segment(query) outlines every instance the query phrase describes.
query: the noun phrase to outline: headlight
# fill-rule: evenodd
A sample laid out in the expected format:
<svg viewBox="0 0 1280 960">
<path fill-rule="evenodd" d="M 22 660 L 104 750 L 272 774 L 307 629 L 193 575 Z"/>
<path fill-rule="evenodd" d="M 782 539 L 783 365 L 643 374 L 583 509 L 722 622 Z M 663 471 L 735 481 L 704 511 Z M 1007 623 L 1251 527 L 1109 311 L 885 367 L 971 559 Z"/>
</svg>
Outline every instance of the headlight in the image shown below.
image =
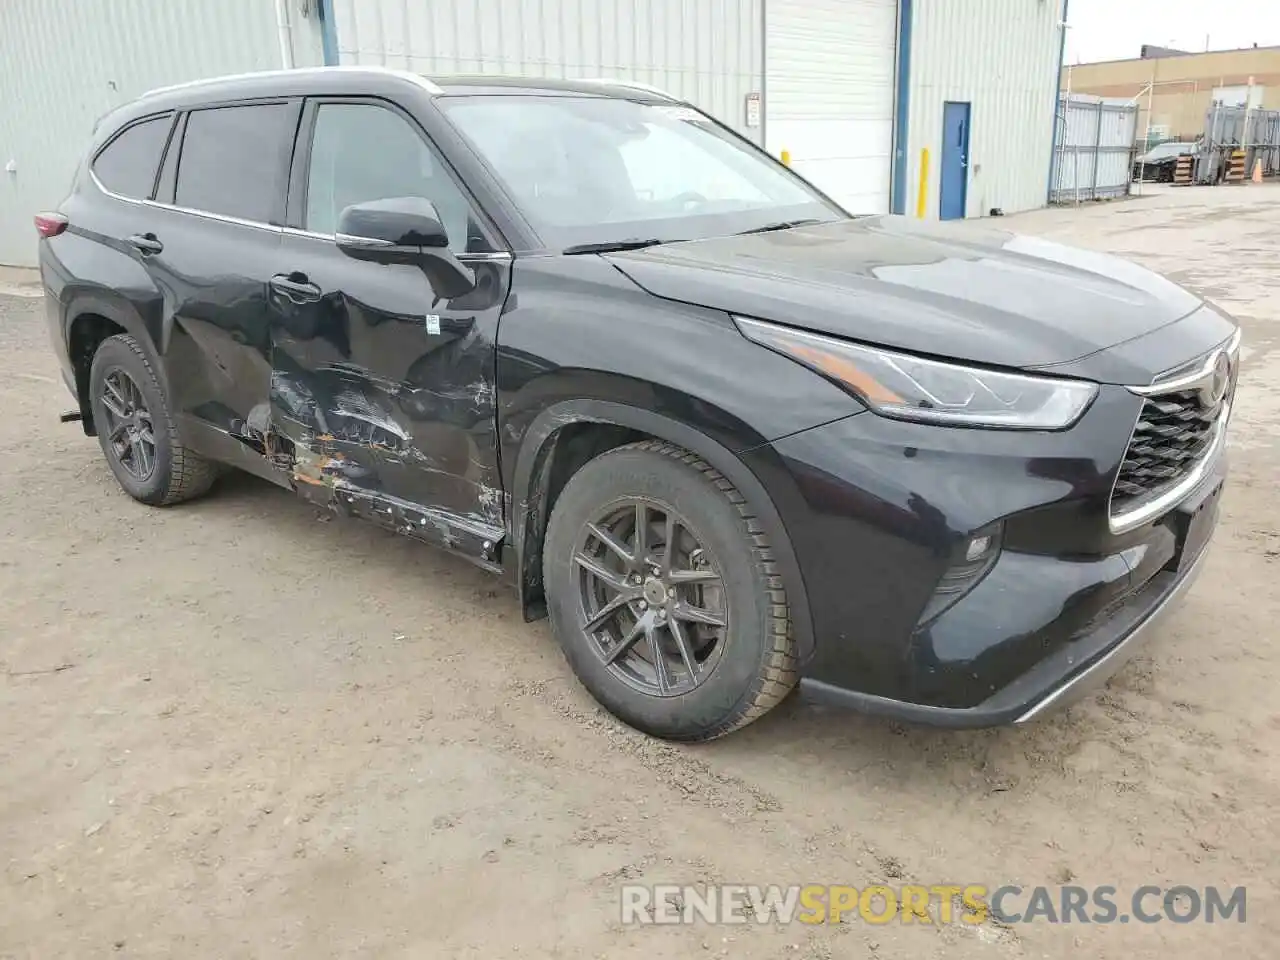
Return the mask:
<svg viewBox="0 0 1280 960">
<path fill-rule="evenodd" d="M 735 316 L 734 320 L 747 338 L 794 359 L 846 387 L 882 416 L 949 425 L 1003 429 L 1050 430 L 1066 428 L 1077 421 L 1095 397 L 1096 384 L 972 368 L 852 343 L 755 320 Z"/>
</svg>

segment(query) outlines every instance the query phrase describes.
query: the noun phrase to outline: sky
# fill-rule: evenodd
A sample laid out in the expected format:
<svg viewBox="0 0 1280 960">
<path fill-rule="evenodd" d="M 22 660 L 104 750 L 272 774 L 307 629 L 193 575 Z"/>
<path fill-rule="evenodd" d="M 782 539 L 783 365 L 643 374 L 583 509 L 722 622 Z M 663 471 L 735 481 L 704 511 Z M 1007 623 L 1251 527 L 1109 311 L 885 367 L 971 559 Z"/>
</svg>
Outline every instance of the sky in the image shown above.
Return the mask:
<svg viewBox="0 0 1280 960">
<path fill-rule="evenodd" d="M 1211 49 L 1280 45 L 1280 0 L 1069 0 L 1066 62 L 1071 64 L 1138 57 L 1143 43 L 1194 51 L 1206 50 L 1206 36 Z"/>
</svg>

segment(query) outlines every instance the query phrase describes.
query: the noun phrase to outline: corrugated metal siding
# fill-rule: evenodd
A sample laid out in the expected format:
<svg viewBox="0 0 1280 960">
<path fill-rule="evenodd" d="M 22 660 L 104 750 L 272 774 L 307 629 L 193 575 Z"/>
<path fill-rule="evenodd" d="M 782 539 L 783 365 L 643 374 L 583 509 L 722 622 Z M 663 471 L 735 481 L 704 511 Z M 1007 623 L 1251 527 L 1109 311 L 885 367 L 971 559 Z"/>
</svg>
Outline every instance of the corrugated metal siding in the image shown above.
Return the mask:
<svg viewBox="0 0 1280 960">
<path fill-rule="evenodd" d="M 784 149 L 791 155 L 793 167 L 854 213 L 888 213 L 893 141 L 897 0 L 768 0 L 766 5 L 765 54 L 766 71 L 765 124 L 768 150 L 778 156 Z"/>
<path fill-rule="evenodd" d="M 463 73 L 515 74 L 567 78 L 609 77 L 650 83 L 686 99 L 755 140 L 761 130 L 744 126 L 746 95 L 761 91 L 761 0 L 433 0 L 334 0 L 339 57 L 342 64 L 386 65 L 428 75 Z"/>
<path fill-rule="evenodd" d="M 908 141 L 907 213 L 914 214 L 917 208 L 921 148 L 930 149 L 927 217 L 938 217 L 940 151 L 945 101 L 971 101 L 970 161 L 966 216 L 984 216 L 994 207 L 1009 213 L 1045 205 L 1053 136 L 1061 37 L 1062 0 L 914 0 Z"/>
<path fill-rule="evenodd" d="M 221 74 L 281 66 L 273 0 L 3 0 L 0 34 L 0 263 L 31 265 L 35 262 L 36 240 L 31 218 L 37 211 L 54 207 L 65 195 L 95 122 L 103 113 L 153 87 Z M 17 167 L 13 174 L 2 170 L 11 159 Z"/>
<path fill-rule="evenodd" d="M 1138 111 L 1137 105 L 1114 100 L 1109 102 L 1096 97 L 1063 95 L 1059 97 L 1058 124 L 1054 154 L 1053 202 L 1074 202 L 1127 195 L 1130 187 Z"/>
</svg>

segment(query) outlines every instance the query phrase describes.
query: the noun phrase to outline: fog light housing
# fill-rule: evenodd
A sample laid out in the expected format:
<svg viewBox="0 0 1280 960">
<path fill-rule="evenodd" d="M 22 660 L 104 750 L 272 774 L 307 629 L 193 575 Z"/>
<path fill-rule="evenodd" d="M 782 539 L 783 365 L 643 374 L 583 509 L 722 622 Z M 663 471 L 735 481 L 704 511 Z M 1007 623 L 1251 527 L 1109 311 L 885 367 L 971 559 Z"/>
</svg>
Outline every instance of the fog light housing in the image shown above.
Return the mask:
<svg viewBox="0 0 1280 960">
<path fill-rule="evenodd" d="M 937 617 L 974 588 L 991 569 L 999 555 L 1002 531 L 1002 524 L 995 524 L 975 532 L 959 542 L 951 552 L 950 563 L 940 578 L 933 594 L 917 622 L 923 624 Z"/>
</svg>

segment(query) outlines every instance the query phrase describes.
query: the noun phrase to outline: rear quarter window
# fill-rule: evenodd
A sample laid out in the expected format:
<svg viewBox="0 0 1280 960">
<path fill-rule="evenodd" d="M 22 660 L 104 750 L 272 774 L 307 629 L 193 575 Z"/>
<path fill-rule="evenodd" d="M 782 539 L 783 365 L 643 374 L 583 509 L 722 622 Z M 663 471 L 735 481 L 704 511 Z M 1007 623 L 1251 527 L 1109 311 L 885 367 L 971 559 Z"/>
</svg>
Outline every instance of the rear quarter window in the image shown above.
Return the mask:
<svg viewBox="0 0 1280 960">
<path fill-rule="evenodd" d="M 113 138 L 96 156 L 92 164 L 92 170 L 99 183 L 112 193 L 132 199 L 147 199 L 151 197 L 157 172 L 172 123 L 172 115 L 165 115 L 144 120 L 127 127 Z"/>
<path fill-rule="evenodd" d="M 179 207 L 264 223 L 282 218 L 290 153 L 294 134 L 295 106 L 283 102 L 208 108 L 191 111 L 187 117 L 177 175 L 174 203 Z"/>
</svg>

